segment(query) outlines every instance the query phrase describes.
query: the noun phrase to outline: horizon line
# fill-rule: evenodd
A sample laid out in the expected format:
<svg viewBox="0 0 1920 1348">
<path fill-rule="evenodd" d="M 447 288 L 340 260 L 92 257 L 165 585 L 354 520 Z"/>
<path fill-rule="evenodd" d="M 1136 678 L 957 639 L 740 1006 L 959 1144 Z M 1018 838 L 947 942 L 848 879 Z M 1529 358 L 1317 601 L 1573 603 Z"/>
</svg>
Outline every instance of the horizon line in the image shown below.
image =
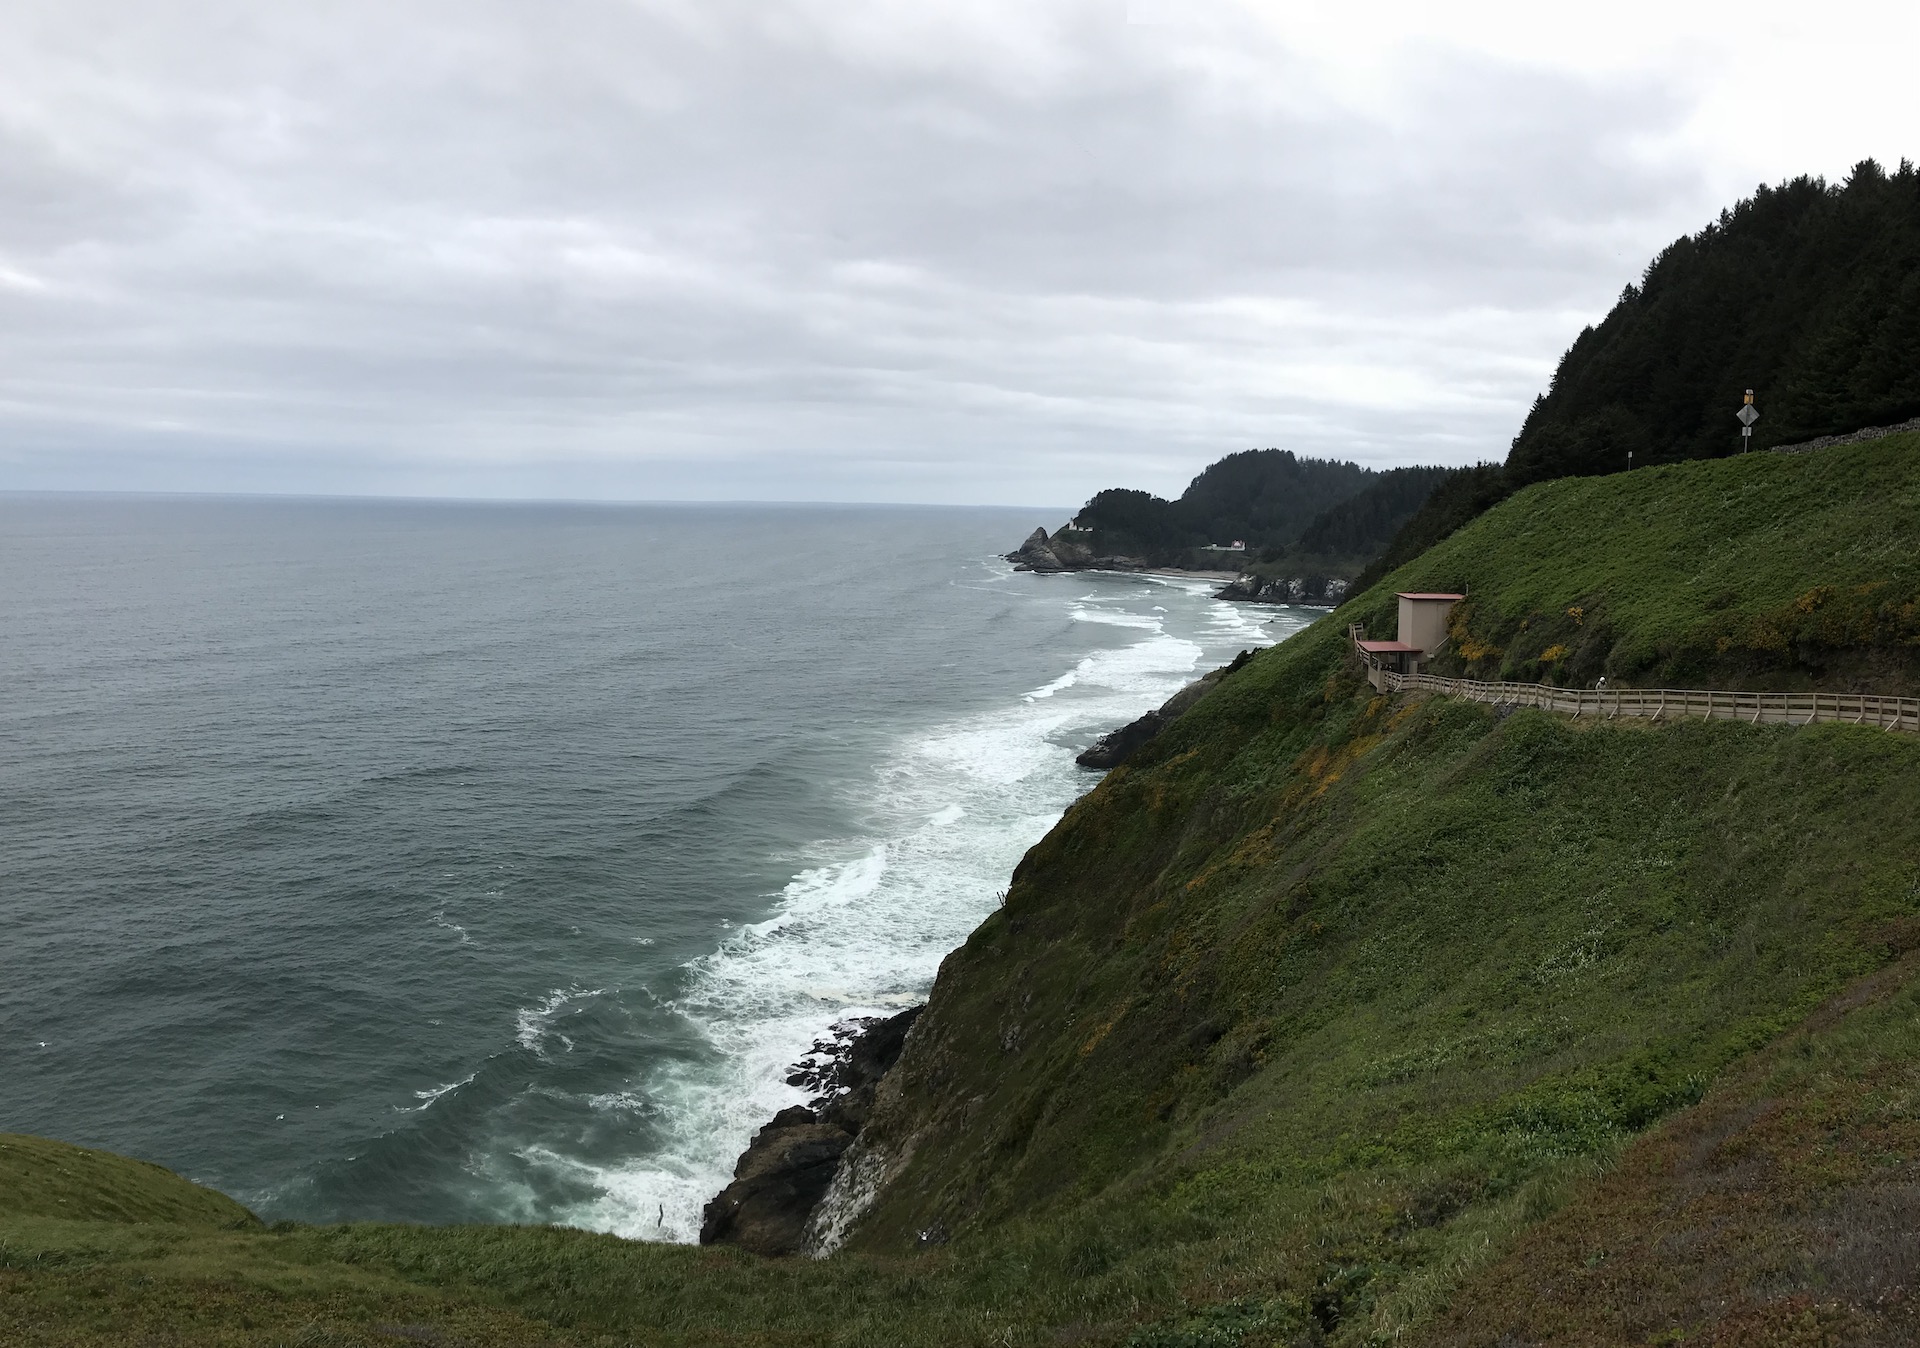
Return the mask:
<svg viewBox="0 0 1920 1348">
<path fill-rule="evenodd" d="M 15 497 L 87 497 L 133 499 L 398 503 L 496 506 L 553 505 L 619 508 L 639 506 L 696 507 L 745 506 L 772 508 L 832 507 L 850 509 L 912 509 L 1076 511 L 1081 507 L 1053 505 L 1047 506 L 982 502 L 849 501 L 820 498 L 798 499 L 724 498 L 628 498 L 467 496 L 394 493 L 231 491 L 98 488 L 0 488 L 0 499 Z"/>
</svg>

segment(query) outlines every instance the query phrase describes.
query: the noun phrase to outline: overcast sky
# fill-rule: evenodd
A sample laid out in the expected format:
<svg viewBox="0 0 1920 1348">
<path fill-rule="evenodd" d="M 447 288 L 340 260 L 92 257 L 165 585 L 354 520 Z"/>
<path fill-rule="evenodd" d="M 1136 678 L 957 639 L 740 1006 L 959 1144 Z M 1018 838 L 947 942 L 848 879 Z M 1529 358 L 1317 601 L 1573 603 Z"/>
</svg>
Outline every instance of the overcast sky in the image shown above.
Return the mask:
<svg viewBox="0 0 1920 1348">
<path fill-rule="evenodd" d="M 1920 43 L 1915 6 L 1270 4 L 1252 0 L 392 0 L 9 0 L 0 10 L 0 489 L 226 490 L 645 499 L 762 499 L 1071 504 L 1110 484 L 1175 494 L 1204 463 L 1239 448 L 1278 446 L 1378 465 L 1499 458 L 1560 353 L 1662 246 L 1763 181 L 1920 154 L 1920 109 L 1906 64 Z"/>
</svg>

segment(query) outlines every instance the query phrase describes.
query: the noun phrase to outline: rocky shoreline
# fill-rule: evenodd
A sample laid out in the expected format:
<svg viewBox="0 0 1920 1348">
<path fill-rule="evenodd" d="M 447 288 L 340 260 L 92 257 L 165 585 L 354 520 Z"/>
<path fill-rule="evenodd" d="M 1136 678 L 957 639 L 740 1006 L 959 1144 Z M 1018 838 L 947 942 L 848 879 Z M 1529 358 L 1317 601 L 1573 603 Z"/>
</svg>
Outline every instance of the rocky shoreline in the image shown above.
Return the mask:
<svg viewBox="0 0 1920 1348">
<path fill-rule="evenodd" d="M 1187 685 L 1160 707 L 1109 733 L 1076 757 L 1076 763 L 1083 767 L 1106 770 L 1119 766 L 1179 717 L 1213 691 L 1223 679 L 1246 664 L 1253 657 L 1253 651 L 1243 651 L 1229 664 L 1216 669 Z"/>
<path fill-rule="evenodd" d="M 787 1078 L 789 1084 L 820 1092 L 810 1103 L 784 1109 L 760 1129 L 736 1163 L 733 1181 L 704 1207 L 700 1244 L 732 1244 L 769 1258 L 800 1253 L 805 1249 L 808 1224 L 837 1176 L 844 1156 L 867 1124 L 881 1080 L 895 1064 L 923 1007 L 916 1006 L 889 1018 L 864 1018 L 841 1022 Z"/>
<path fill-rule="evenodd" d="M 1172 566 L 1155 563 L 1143 558 L 1118 554 L 1096 554 L 1086 540 L 1092 535 L 1068 525 L 1050 537 L 1044 528 L 1037 528 L 1019 548 L 1003 557 L 1017 570 L 1047 573 L 1097 570 L 1175 575 L 1233 581 L 1242 574 L 1236 569 Z"/>
<path fill-rule="evenodd" d="M 1019 548 L 1004 556 L 1017 570 L 1051 572 L 1094 569 L 1137 570 L 1150 569 L 1144 560 L 1125 556 L 1097 557 L 1088 543 L 1069 524 L 1050 537 L 1044 527 L 1037 527 Z"/>
<path fill-rule="evenodd" d="M 1220 599 L 1295 605 L 1310 607 L 1337 607 L 1347 595 L 1351 584 L 1342 577 L 1318 575 L 1265 579 L 1248 573 L 1239 576 L 1216 595 Z"/>
<path fill-rule="evenodd" d="M 1310 606 L 1336 606 L 1344 599 L 1350 584 L 1345 578 L 1315 574 L 1295 577 L 1265 578 L 1236 570 L 1196 569 L 1159 565 L 1137 556 L 1096 554 L 1087 542 L 1087 532 L 1066 526 L 1050 536 L 1044 528 L 1036 528 L 1019 549 L 1003 556 L 1018 572 L 1061 573 L 1093 570 L 1161 574 L 1222 580 L 1227 583 L 1214 596 L 1224 600 Z"/>
<path fill-rule="evenodd" d="M 894 1067 L 924 1006 L 913 1006 L 896 1016 L 872 1016 L 836 1023 L 787 1077 L 787 1083 L 819 1094 L 767 1120 L 733 1166 L 733 1180 L 701 1210 L 701 1244 L 735 1244 L 765 1257 L 800 1253 L 810 1249 L 810 1227 L 873 1111 L 880 1080 Z M 1252 658 L 1252 651 L 1241 651 L 1238 657 L 1190 683 L 1155 709 L 1103 736 L 1074 760 L 1084 768 L 1117 768 Z M 1008 559 L 1024 570 L 1168 570 L 1139 561 L 1067 552 L 1071 563 L 1063 563 L 1041 529 Z M 1281 597 L 1268 600 L 1257 577 L 1217 571 L 1234 579 L 1218 593 L 1221 599 L 1258 599 L 1275 603 L 1309 603 L 1283 582 L 1267 582 L 1266 590 L 1283 585 Z"/>
<path fill-rule="evenodd" d="M 788 1107 L 763 1125 L 736 1162 L 733 1180 L 703 1208 L 700 1244 L 733 1244 L 762 1256 L 777 1257 L 809 1252 L 811 1228 L 845 1161 L 872 1114 L 881 1082 L 899 1059 L 923 1006 L 915 1006 L 894 1016 L 858 1018 L 837 1023 L 787 1077 L 787 1084 L 818 1092 L 807 1104 Z M 1107 734 L 1075 759 L 1080 766 L 1101 770 L 1116 768 L 1253 658 L 1255 652 L 1249 650 L 1184 687 L 1160 707 Z"/>
</svg>

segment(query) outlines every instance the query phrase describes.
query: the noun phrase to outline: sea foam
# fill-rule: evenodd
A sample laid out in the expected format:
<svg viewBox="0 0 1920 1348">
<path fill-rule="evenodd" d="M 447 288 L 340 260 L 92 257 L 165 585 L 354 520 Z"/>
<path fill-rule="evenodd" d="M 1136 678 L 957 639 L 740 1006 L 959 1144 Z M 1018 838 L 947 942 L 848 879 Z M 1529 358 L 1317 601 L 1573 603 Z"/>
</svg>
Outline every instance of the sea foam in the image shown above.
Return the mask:
<svg viewBox="0 0 1920 1348">
<path fill-rule="evenodd" d="M 1082 595 L 1067 602 L 1071 620 L 1139 633 L 1137 640 L 1088 652 L 1060 677 L 998 709 L 904 736 L 875 768 L 868 783 L 878 835 L 828 863 L 799 870 L 772 901 L 766 919 L 732 929 L 715 950 L 687 965 L 685 990 L 671 1003 L 712 1048 L 706 1056 L 657 1063 L 631 1090 L 594 1099 L 597 1108 L 630 1108 L 635 1097 L 649 1101 L 666 1137 L 657 1151 L 618 1164 L 591 1166 L 540 1147 L 520 1152 L 523 1159 L 564 1179 L 589 1183 L 597 1195 L 556 1215 L 561 1221 L 638 1238 L 690 1241 L 697 1238 L 701 1206 L 729 1180 L 735 1158 L 762 1122 L 806 1095 L 784 1079 L 832 1024 L 852 1016 L 888 1014 L 924 998 L 943 958 L 992 910 L 1019 858 L 1097 778 L 1074 766 L 1075 748 L 1159 704 L 1194 676 L 1204 657 L 1231 658 L 1229 643 L 1267 644 L 1279 634 L 1221 604 L 1207 604 L 1190 636 L 1172 635 L 1168 609 L 1140 610 L 1155 591 L 1136 587 L 1120 594 Z M 522 1043 L 544 1045 L 568 1003 L 591 992 L 557 989 L 525 1024 Z M 1199 600 L 1207 587 L 1176 581 L 1167 583 Z"/>
</svg>

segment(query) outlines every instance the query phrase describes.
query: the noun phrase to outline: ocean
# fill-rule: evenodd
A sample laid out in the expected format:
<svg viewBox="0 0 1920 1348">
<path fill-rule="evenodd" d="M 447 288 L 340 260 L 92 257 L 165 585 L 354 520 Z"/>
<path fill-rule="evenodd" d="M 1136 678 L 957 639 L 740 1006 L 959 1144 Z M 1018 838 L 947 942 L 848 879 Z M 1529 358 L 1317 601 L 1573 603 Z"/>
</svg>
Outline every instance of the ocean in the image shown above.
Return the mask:
<svg viewBox="0 0 1920 1348">
<path fill-rule="evenodd" d="M 755 1128 L 803 1095 L 784 1076 L 832 1024 L 923 1001 L 943 956 L 993 909 L 1017 860 L 1097 778 L 1073 754 L 1243 649 L 1273 643 L 1318 615 L 1219 602 L 1198 578 L 1016 573 L 997 556 L 1061 512 L 888 507 L 624 506 L 0 495 L 0 1130 L 41 1134 L 148 1158 L 235 1196 L 268 1219 L 557 1223 L 685 1242 Z"/>
</svg>

